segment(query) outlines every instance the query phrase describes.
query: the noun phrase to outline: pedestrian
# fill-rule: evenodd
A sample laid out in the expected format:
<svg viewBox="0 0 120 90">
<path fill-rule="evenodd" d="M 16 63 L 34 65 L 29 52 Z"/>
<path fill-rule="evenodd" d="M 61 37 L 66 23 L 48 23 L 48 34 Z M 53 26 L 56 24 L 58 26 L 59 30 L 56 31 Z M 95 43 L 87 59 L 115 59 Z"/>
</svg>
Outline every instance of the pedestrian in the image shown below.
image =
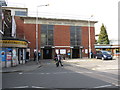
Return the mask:
<svg viewBox="0 0 120 90">
<path fill-rule="evenodd" d="M 90 52 L 91 55 L 91 58 L 93 58 L 93 52 L 91 50 L 91 54 Z"/>
<path fill-rule="evenodd" d="M 34 53 L 34 62 L 36 59 L 36 50 Z"/>
<path fill-rule="evenodd" d="M 38 60 L 40 60 L 41 56 L 41 54 L 42 53 L 38 52 Z"/>
<path fill-rule="evenodd" d="M 59 65 L 59 63 L 62 67 L 63 65 L 61 61 L 61 55 L 59 53 L 57 56 L 57 60 L 58 60 L 56 64 L 57 68 Z"/>
<path fill-rule="evenodd" d="M 68 55 L 68 58 L 70 58 L 71 53 L 70 52 L 66 54 Z"/>
</svg>

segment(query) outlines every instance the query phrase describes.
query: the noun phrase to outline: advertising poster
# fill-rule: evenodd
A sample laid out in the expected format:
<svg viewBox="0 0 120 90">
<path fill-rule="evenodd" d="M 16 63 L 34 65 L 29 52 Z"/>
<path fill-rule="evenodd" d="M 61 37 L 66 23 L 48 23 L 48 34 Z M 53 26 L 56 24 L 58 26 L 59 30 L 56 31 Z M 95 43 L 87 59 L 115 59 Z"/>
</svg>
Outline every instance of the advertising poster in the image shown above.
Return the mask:
<svg viewBox="0 0 120 90">
<path fill-rule="evenodd" d="M 13 62 L 13 65 L 16 65 L 17 64 L 17 60 L 16 49 L 13 49 L 12 54 L 13 54 L 12 58 Z"/>
<path fill-rule="evenodd" d="M 60 49 L 60 54 L 66 54 L 66 49 Z"/>
<path fill-rule="evenodd" d="M 12 49 L 10 48 L 6 48 L 6 60 L 10 61 L 11 59 L 12 61 Z"/>
<path fill-rule="evenodd" d="M 6 51 L 6 60 L 12 60 L 12 53 L 8 51 L 7 53 Z"/>
<path fill-rule="evenodd" d="M 5 61 L 6 60 L 5 51 L 3 50 L 1 51 L 0 52 L 0 60 Z"/>
</svg>

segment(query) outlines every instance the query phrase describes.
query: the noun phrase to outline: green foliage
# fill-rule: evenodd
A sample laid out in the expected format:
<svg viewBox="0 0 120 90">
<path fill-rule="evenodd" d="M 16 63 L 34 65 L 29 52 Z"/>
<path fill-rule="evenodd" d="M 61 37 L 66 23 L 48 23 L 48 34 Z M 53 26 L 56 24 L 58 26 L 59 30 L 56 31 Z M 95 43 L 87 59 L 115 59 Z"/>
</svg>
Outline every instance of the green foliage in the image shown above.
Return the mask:
<svg viewBox="0 0 120 90">
<path fill-rule="evenodd" d="M 109 44 L 109 41 L 107 32 L 105 27 L 103 23 L 101 27 L 100 29 L 101 29 L 97 43 L 102 44 Z"/>
</svg>

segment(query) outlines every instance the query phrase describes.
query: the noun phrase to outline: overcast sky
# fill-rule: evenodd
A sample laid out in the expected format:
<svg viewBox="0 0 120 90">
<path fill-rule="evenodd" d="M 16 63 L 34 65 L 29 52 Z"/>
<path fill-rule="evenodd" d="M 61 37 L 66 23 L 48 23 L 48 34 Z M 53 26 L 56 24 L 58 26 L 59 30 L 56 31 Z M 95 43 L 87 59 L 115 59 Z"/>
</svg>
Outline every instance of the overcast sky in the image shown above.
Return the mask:
<svg viewBox="0 0 120 90">
<path fill-rule="evenodd" d="M 97 34 L 100 32 L 100 27 L 102 24 L 103 23 L 106 27 L 108 33 L 109 39 L 118 39 L 118 1 L 120 1 L 120 0 L 6 0 L 8 4 L 8 6 L 15 6 L 24 7 L 28 8 L 29 12 L 29 16 L 35 16 L 36 14 L 36 8 L 38 5 L 42 5 L 49 4 L 49 6 L 47 6 L 39 7 L 39 16 L 53 17 L 64 18 L 70 18 L 87 19 L 92 15 L 94 15 L 94 17 L 90 19 L 93 20 L 99 21 L 97 22 L 99 23 L 95 24 L 96 35 Z"/>
</svg>

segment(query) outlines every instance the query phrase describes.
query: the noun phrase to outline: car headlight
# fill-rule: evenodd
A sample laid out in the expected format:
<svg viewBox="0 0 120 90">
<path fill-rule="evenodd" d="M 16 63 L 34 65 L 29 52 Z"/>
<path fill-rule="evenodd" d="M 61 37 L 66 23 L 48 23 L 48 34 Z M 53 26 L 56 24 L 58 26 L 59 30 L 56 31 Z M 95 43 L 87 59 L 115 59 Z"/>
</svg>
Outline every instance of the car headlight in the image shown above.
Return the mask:
<svg viewBox="0 0 120 90">
<path fill-rule="evenodd" d="M 104 55 L 102 56 L 106 58 L 108 56 Z"/>
</svg>

